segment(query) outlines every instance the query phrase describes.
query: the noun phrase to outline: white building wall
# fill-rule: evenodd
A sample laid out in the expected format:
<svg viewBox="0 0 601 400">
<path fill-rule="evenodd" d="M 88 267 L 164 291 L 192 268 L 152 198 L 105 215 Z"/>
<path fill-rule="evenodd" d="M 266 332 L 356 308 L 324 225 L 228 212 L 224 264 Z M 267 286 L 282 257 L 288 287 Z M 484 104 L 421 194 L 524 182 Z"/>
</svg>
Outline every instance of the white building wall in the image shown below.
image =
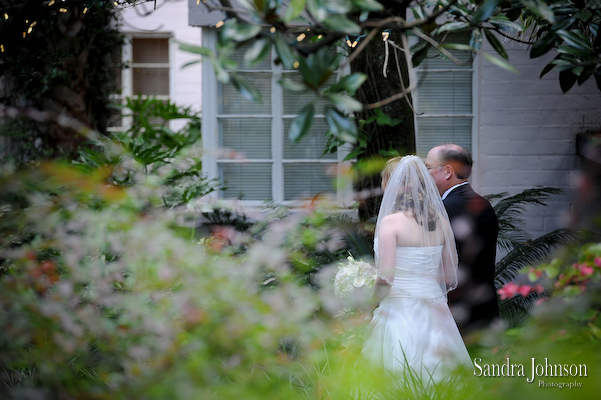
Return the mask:
<svg viewBox="0 0 601 400">
<path fill-rule="evenodd" d="M 121 30 L 127 33 L 170 33 L 172 37 L 170 52 L 172 69 L 171 74 L 171 97 L 173 102 L 180 106 L 190 107 L 195 111 L 202 111 L 202 97 L 201 93 L 202 83 L 201 63 L 182 68 L 186 63 L 199 59 L 198 55 L 181 51 L 175 41 L 201 46 L 201 28 L 190 26 L 188 20 L 188 0 L 157 1 L 157 9 L 154 11 L 154 2 L 143 3 L 132 7 L 125 8 L 122 14 L 123 24 Z"/>
<path fill-rule="evenodd" d="M 539 79 L 540 72 L 553 55 L 548 55 L 540 59 L 531 60 L 525 48 L 515 44 L 506 44 L 510 63 L 521 72 L 517 74 L 502 69 L 478 56 L 477 101 L 477 120 L 475 168 L 477 190 L 482 194 L 508 192 L 511 196 L 525 189 L 537 186 L 550 186 L 564 188 L 565 194 L 552 196 L 548 201 L 549 207 L 533 206 L 527 207 L 526 229 L 534 238 L 555 229 L 566 226 L 571 199 L 570 180 L 578 166 L 578 158 L 576 154 L 576 134 L 601 128 L 601 95 L 592 78 L 581 87 L 575 86 L 564 95 L 560 89 L 557 72 L 551 72 Z M 493 55 L 494 50 L 484 49 Z"/>
</svg>

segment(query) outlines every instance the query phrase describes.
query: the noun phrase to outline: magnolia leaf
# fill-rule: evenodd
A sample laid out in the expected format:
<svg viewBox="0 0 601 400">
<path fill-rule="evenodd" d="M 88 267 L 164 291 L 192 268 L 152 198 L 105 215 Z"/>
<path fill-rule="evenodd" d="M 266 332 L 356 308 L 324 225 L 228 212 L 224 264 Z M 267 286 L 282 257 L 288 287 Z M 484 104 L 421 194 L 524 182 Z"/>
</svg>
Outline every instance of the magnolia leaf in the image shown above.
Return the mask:
<svg viewBox="0 0 601 400">
<path fill-rule="evenodd" d="M 576 56 L 587 56 L 592 55 L 590 51 L 581 50 L 574 47 L 568 46 L 560 46 L 557 50 L 558 53 L 571 55 Z"/>
<path fill-rule="evenodd" d="M 264 59 L 268 55 L 271 48 L 271 44 L 270 41 L 264 38 L 253 41 L 253 42 L 249 49 L 245 52 L 244 57 L 245 64 L 248 66 L 252 66 Z"/>
<path fill-rule="evenodd" d="M 253 84 L 249 82 L 246 78 L 236 73 L 231 74 L 231 79 L 232 83 L 240 93 L 242 97 L 248 100 L 255 102 L 261 102 L 262 100 L 260 93 Z"/>
<path fill-rule="evenodd" d="M 579 75 L 578 80 L 578 85 L 581 85 L 592 76 L 593 72 L 594 74 L 595 67 L 594 65 L 585 66 L 581 74 Z"/>
<path fill-rule="evenodd" d="M 283 89 L 294 92 L 305 92 L 309 90 L 306 86 L 299 82 L 297 82 L 289 78 L 283 78 L 278 82 Z"/>
<path fill-rule="evenodd" d="M 576 74 L 574 74 L 572 70 L 565 70 L 559 72 L 559 76 L 560 86 L 563 93 L 565 93 L 569 91 L 577 81 L 578 77 Z"/>
<path fill-rule="evenodd" d="M 345 94 L 331 93 L 324 96 L 329 100 L 339 109 L 343 111 L 348 113 L 357 111 L 361 111 L 363 108 L 362 103 Z"/>
<path fill-rule="evenodd" d="M 479 54 L 483 55 L 485 58 L 494 64 L 506 70 L 514 73 L 519 74 L 519 71 L 509 63 L 502 59 L 487 53 L 483 52 L 479 52 Z"/>
<path fill-rule="evenodd" d="M 495 11 L 501 2 L 501 0 L 487 0 L 482 4 L 481 4 L 474 14 L 472 18 L 472 23 L 477 23 L 483 21 L 485 21 L 492 16 Z"/>
<path fill-rule="evenodd" d="M 534 43 L 530 51 L 530 58 L 536 58 L 541 56 L 545 54 L 550 51 L 553 47 L 555 43 L 556 35 L 552 33 L 550 33 L 542 37 Z"/>
<path fill-rule="evenodd" d="M 293 68 L 295 61 L 294 56 L 290 48 L 283 39 L 280 35 L 276 35 L 274 41 L 275 48 L 279 58 L 282 63 L 286 68 L 291 69 Z"/>
<path fill-rule="evenodd" d="M 353 96 L 356 92 L 359 87 L 364 83 L 367 78 L 366 74 L 360 73 L 352 73 L 354 74 L 347 75 L 343 77 L 339 80 L 331 85 L 326 92 L 331 93 L 336 93 L 344 91 Z"/>
<path fill-rule="evenodd" d="M 593 49 L 589 40 L 582 32 L 578 31 L 572 31 L 558 30 L 557 35 L 561 37 L 566 43 L 573 47 L 581 50 L 585 50 L 591 53 L 594 53 Z"/>
<path fill-rule="evenodd" d="M 497 53 L 506 60 L 508 60 L 508 55 L 504 47 L 494 33 L 484 28 L 484 32 L 486 37 L 488 41 Z"/>
<path fill-rule="evenodd" d="M 524 31 L 524 27 L 521 25 L 515 22 L 495 16 L 489 19 L 490 23 L 501 30 L 508 32 L 520 32 Z"/>
<path fill-rule="evenodd" d="M 289 22 L 299 17 L 306 6 L 307 0 L 290 0 L 287 8 L 283 18 L 285 22 Z"/>
<path fill-rule="evenodd" d="M 379 11 L 384 9 L 383 5 L 378 2 L 379 1 L 373 0 L 352 0 L 352 4 L 356 7 L 361 10 L 368 11 Z"/>
<path fill-rule="evenodd" d="M 599 67 L 595 70 L 594 75 L 594 77 L 598 88 L 601 92 L 601 68 Z"/>
<path fill-rule="evenodd" d="M 470 36 L 470 40 L 469 45 L 475 49 L 480 49 L 482 45 L 482 35 L 479 28 L 478 30 L 477 28 L 473 30 Z"/>
<path fill-rule="evenodd" d="M 449 31 L 449 32 L 462 30 L 469 27 L 470 25 L 466 22 L 456 21 L 454 22 L 446 23 L 442 25 L 433 31 L 434 34 L 438 34 Z"/>
<path fill-rule="evenodd" d="M 348 118 L 337 110 L 331 107 L 326 107 L 325 112 L 326 122 L 328 123 L 329 131 L 331 134 L 346 142 L 355 143 L 357 139 L 357 129 L 353 121 Z"/>
<path fill-rule="evenodd" d="M 520 2 L 533 13 L 538 15 L 546 20 L 552 24 L 555 22 L 555 16 L 553 12 L 546 3 L 542 0 L 521 0 Z"/>
<path fill-rule="evenodd" d="M 339 32 L 344 32 L 350 34 L 357 34 L 361 32 L 361 28 L 356 23 L 341 15 L 331 15 L 323 20 L 323 24 L 328 28 L 334 31 Z"/>
<path fill-rule="evenodd" d="M 290 126 L 289 134 L 289 138 L 293 144 L 297 144 L 308 131 L 311 127 L 313 122 L 314 112 L 314 103 L 309 103 L 303 108 L 298 116 L 294 118 Z"/>
<path fill-rule="evenodd" d="M 187 52 L 201 55 L 207 57 L 214 57 L 214 52 L 211 50 L 207 48 L 185 43 L 184 42 L 176 41 L 180 50 Z"/>
<path fill-rule="evenodd" d="M 247 24 L 233 18 L 228 20 L 227 21 L 220 31 L 221 40 L 225 42 L 232 41 L 240 42 L 248 40 L 253 38 L 261 32 L 261 26 L 256 24 Z"/>
</svg>

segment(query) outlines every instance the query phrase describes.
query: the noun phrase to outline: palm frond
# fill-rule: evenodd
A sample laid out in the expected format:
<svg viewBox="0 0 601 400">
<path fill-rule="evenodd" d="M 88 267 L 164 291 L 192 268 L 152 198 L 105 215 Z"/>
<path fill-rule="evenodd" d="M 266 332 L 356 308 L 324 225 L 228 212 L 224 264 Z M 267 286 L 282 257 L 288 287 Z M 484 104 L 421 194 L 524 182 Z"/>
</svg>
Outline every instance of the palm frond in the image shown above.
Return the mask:
<svg viewBox="0 0 601 400">
<path fill-rule="evenodd" d="M 525 297 L 517 295 L 509 299 L 500 302 L 499 307 L 499 312 L 502 319 L 508 323 L 509 327 L 515 327 L 521 325 L 529 319 L 530 315 L 530 310 L 538 299 L 545 297 L 544 293 L 532 292 L 527 296 Z"/>
<path fill-rule="evenodd" d="M 519 270 L 525 267 L 542 261 L 554 250 L 559 246 L 571 243 L 581 242 L 581 230 L 563 228 L 555 230 L 532 240 L 528 240 L 522 243 L 514 243 L 514 248 L 496 264 L 495 271 L 495 285 L 498 289 L 510 281 L 514 280 Z"/>
<path fill-rule="evenodd" d="M 558 194 L 562 192 L 563 189 L 551 187 L 534 187 L 536 188 L 527 189 L 513 196 L 507 197 L 500 200 L 493 206 L 498 217 L 504 216 L 507 212 L 520 214 L 525 211 L 525 205 L 529 204 L 546 205 L 545 201 L 553 194 Z"/>
</svg>

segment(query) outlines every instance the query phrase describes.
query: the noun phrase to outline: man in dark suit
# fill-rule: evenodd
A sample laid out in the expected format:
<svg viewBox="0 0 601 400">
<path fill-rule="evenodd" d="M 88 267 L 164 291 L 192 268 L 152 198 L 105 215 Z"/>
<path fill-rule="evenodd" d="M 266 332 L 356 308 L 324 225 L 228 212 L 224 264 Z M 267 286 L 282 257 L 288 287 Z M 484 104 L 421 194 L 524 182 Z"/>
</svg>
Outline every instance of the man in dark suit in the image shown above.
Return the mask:
<svg viewBox="0 0 601 400">
<path fill-rule="evenodd" d="M 458 278 L 458 289 L 449 293 L 449 302 L 454 316 L 462 333 L 467 334 L 486 326 L 499 315 L 497 297 L 494 281 L 496 254 L 496 245 L 499 227 L 497 217 L 490 203 L 474 191 L 468 181 L 472 168 L 473 161 L 469 151 L 455 144 L 446 144 L 433 148 L 428 154 L 425 163 L 434 179 L 450 219 L 456 242 L 459 257 Z"/>
</svg>

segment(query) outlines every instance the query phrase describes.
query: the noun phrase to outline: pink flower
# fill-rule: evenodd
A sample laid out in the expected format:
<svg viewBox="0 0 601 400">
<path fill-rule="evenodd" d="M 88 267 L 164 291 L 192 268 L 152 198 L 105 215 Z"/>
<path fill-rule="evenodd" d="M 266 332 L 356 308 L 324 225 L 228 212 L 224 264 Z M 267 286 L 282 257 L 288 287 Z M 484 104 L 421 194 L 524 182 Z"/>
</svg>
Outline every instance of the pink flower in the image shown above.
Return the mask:
<svg viewBox="0 0 601 400">
<path fill-rule="evenodd" d="M 519 286 L 512 282 L 510 282 L 506 284 L 501 288 L 496 291 L 499 295 L 501 300 L 503 300 L 511 298 L 517 294 L 519 290 Z"/>
<path fill-rule="evenodd" d="M 545 289 L 544 288 L 542 285 L 537 285 L 533 287 L 532 290 L 535 291 L 540 294 L 541 293 L 543 293 Z"/>
<path fill-rule="evenodd" d="M 518 287 L 518 292 L 521 296 L 526 297 L 532 290 L 531 286 L 527 285 L 522 285 L 524 286 Z"/>
<path fill-rule="evenodd" d="M 592 275 L 594 271 L 593 268 L 593 267 L 586 265 L 588 264 L 582 263 L 584 264 L 580 264 L 578 268 L 581 275 L 585 276 L 586 277 Z"/>
<path fill-rule="evenodd" d="M 594 262 L 594 263 L 596 266 L 601 268 L 601 257 L 595 257 Z"/>
</svg>

